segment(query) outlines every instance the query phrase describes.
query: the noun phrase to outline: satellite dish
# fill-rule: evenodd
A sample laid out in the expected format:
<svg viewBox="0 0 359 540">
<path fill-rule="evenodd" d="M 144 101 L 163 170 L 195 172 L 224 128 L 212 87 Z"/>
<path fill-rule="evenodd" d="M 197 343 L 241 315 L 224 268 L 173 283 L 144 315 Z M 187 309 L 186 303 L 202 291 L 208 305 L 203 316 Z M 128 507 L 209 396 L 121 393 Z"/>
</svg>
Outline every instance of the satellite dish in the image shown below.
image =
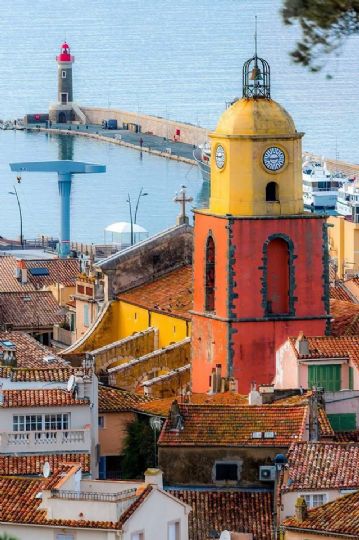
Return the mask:
<svg viewBox="0 0 359 540">
<path fill-rule="evenodd" d="M 49 462 L 46 461 L 43 466 L 42 470 L 44 478 L 48 478 L 50 476 L 51 470 Z"/>
<path fill-rule="evenodd" d="M 228 531 L 226 530 L 221 533 L 220 538 L 219 540 L 231 540 L 231 533 Z"/>
<path fill-rule="evenodd" d="M 73 375 L 71 375 L 68 380 L 67 386 L 67 390 L 68 392 L 72 392 L 74 389 L 76 383 L 75 376 Z"/>
</svg>

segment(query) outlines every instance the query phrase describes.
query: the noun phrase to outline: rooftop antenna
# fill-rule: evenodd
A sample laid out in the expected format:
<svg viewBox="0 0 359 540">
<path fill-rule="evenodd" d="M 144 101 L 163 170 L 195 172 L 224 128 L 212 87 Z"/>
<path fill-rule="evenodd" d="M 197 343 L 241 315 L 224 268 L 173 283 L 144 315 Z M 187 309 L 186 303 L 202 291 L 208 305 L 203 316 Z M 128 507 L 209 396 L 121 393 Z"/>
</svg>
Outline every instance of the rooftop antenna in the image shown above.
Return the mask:
<svg viewBox="0 0 359 540">
<path fill-rule="evenodd" d="M 257 16 L 255 16 L 255 32 L 254 36 L 255 44 L 255 57 L 257 57 Z"/>
</svg>

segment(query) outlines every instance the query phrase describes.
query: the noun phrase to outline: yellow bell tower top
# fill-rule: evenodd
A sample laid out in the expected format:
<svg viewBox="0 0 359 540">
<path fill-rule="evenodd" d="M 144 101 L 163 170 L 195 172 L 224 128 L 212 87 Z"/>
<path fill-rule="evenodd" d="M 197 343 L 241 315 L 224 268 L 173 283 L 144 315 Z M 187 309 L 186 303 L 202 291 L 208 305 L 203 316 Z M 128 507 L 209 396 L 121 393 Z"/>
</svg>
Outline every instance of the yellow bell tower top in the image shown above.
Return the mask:
<svg viewBox="0 0 359 540">
<path fill-rule="evenodd" d="M 214 132 L 210 134 L 211 144 L 211 191 L 209 209 L 212 213 L 221 215 L 260 216 L 303 214 L 302 181 L 302 158 L 301 139 L 304 133 L 298 133 L 291 117 L 281 106 L 270 98 L 270 69 L 268 63 L 256 55 L 243 66 L 243 98 L 237 101 L 222 114 Z"/>
</svg>

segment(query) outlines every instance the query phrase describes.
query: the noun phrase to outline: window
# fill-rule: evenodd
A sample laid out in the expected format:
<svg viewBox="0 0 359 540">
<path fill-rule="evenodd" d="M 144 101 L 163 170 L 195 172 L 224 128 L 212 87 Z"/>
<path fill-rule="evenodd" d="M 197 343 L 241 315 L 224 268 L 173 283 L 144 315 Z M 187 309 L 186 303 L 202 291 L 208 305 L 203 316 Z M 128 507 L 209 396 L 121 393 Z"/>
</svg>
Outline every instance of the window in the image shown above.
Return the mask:
<svg viewBox="0 0 359 540">
<path fill-rule="evenodd" d="M 42 415 L 13 415 L 13 431 L 42 431 Z"/>
<path fill-rule="evenodd" d="M 168 540 L 180 540 L 180 522 L 178 521 L 174 521 L 176 522 L 172 522 L 168 523 Z"/>
<path fill-rule="evenodd" d="M 46 414 L 45 417 L 45 430 L 65 430 L 69 429 L 69 414 L 67 413 L 61 413 L 57 414 Z"/>
<path fill-rule="evenodd" d="M 328 414 L 328 418 L 332 427 L 335 432 L 346 431 L 352 431 L 356 429 L 356 413 L 342 413 L 340 414 Z"/>
<path fill-rule="evenodd" d="M 77 285 L 77 292 L 80 294 L 84 294 L 85 288 L 83 285 Z"/>
<path fill-rule="evenodd" d="M 207 240 L 206 249 L 206 263 L 205 286 L 205 311 L 214 311 L 215 307 L 215 247 L 213 238 L 210 235 Z"/>
<path fill-rule="evenodd" d="M 267 284 L 266 315 L 282 315 L 289 314 L 289 251 L 287 242 L 281 238 L 275 238 L 269 242 L 267 249 Z"/>
<path fill-rule="evenodd" d="M 66 93 L 61 93 L 61 104 L 67 104 L 68 100 L 68 94 Z"/>
<path fill-rule="evenodd" d="M 88 327 L 89 325 L 89 308 L 88 304 L 84 304 L 84 323 L 83 321 L 84 326 Z"/>
<path fill-rule="evenodd" d="M 144 532 L 136 532 L 131 534 L 131 540 L 143 540 L 145 539 L 144 534 Z"/>
<path fill-rule="evenodd" d="M 90 287 L 86 287 L 86 294 L 87 296 L 91 296 L 92 298 L 93 294 L 93 289 Z"/>
<path fill-rule="evenodd" d="M 98 419 L 98 427 L 100 428 L 104 428 L 104 416 L 99 416 Z"/>
<path fill-rule="evenodd" d="M 215 465 L 215 481 L 239 481 L 238 467 L 238 463 L 227 463 L 225 462 L 221 463 L 217 462 Z"/>
<path fill-rule="evenodd" d="M 61 75 L 61 76 L 64 80 L 66 77 L 66 70 L 62 70 Z"/>
<path fill-rule="evenodd" d="M 308 366 L 308 387 L 311 388 L 314 386 L 318 387 L 323 387 L 327 391 L 339 391 L 341 388 L 341 365 L 315 365 L 313 366 Z"/>
<path fill-rule="evenodd" d="M 303 496 L 307 504 L 307 508 L 311 508 L 323 505 L 327 502 L 327 495 L 324 493 L 313 493 L 309 494 L 304 494 Z"/>
<path fill-rule="evenodd" d="M 73 534 L 61 533 L 56 533 L 56 540 L 74 540 L 74 536 Z"/>
<path fill-rule="evenodd" d="M 266 186 L 266 201 L 269 202 L 277 202 L 279 201 L 278 192 L 278 184 L 275 182 L 269 182 Z"/>
</svg>

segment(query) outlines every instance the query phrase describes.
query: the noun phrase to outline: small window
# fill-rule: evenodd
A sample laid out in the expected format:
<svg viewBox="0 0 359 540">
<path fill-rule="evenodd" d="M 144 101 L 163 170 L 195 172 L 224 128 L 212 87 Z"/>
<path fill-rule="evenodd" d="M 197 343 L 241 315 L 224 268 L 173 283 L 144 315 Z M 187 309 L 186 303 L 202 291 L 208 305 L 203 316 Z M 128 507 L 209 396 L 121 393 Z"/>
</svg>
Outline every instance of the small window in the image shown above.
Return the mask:
<svg viewBox="0 0 359 540">
<path fill-rule="evenodd" d="M 91 296 L 92 298 L 93 294 L 93 289 L 90 287 L 86 287 L 86 295 Z"/>
<path fill-rule="evenodd" d="M 77 285 L 77 292 L 80 294 L 84 294 L 84 291 L 85 289 L 83 285 Z"/>
<path fill-rule="evenodd" d="M 140 531 L 142 532 L 136 532 L 131 534 L 131 540 L 145 540 L 144 532 Z"/>
<path fill-rule="evenodd" d="M 98 427 L 100 428 L 104 428 L 104 416 L 99 416 L 98 419 Z"/>
<path fill-rule="evenodd" d="M 89 308 L 88 304 L 84 304 L 83 319 L 83 323 L 85 327 L 88 327 L 90 323 L 89 318 Z"/>
<path fill-rule="evenodd" d="M 266 201 L 269 202 L 277 202 L 279 201 L 278 194 L 278 184 L 275 182 L 269 182 L 266 186 Z"/>
<path fill-rule="evenodd" d="M 180 522 L 178 521 L 174 521 L 176 522 L 172 522 L 168 523 L 168 540 L 180 540 Z"/>
<path fill-rule="evenodd" d="M 68 94 L 66 93 L 61 93 L 61 104 L 67 104 L 68 102 Z"/>
<path fill-rule="evenodd" d="M 62 71 L 61 75 L 64 80 L 66 77 L 66 70 L 62 70 Z"/>
<path fill-rule="evenodd" d="M 304 494 L 303 496 L 307 504 L 307 508 L 312 508 L 323 505 L 327 502 L 327 495 L 324 493 L 314 493 L 310 494 Z"/>
<path fill-rule="evenodd" d="M 56 540 L 74 540 L 74 536 L 73 534 L 61 533 L 56 533 Z"/>
<path fill-rule="evenodd" d="M 238 475 L 238 467 L 237 463 L 216 463 L 215 467 L 216 481 L 237 481 L 239 480 Z"/>
</svg>

